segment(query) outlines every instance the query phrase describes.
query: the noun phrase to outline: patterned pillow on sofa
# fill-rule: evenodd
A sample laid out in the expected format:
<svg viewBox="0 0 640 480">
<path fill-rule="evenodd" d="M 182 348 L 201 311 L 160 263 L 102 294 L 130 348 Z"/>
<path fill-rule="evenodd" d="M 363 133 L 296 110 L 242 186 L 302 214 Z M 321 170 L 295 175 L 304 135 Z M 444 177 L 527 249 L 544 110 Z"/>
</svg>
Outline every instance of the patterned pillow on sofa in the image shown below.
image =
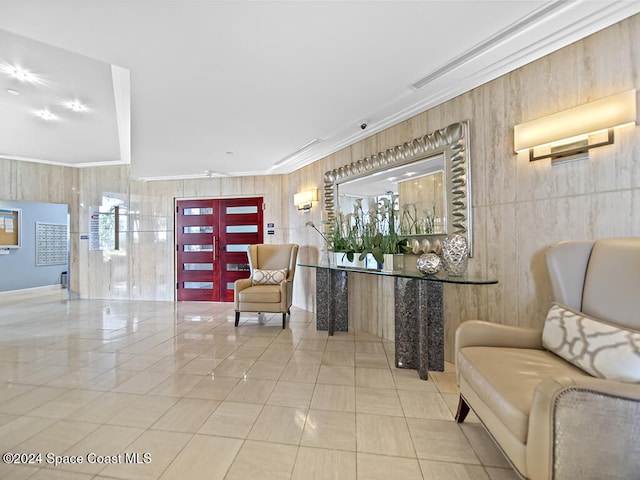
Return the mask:
<svg viewBox="0 0 640 480">
<path fill-rule="evenodd" d="M 596 377 L 631 383 L 640 382 L 640 332 L 622 327 L 599 320 L 560 304 L 553 304 L 549 311 L 546 319 L 542 338 L 544 347 L 586 372 Z"/>
<path fill-rule="evenodd" d="M 287 278 L 288 269 L 271 270 L 264 270 L 254 269 L 252 275 L 252 285 L 275 285 L 279 284 Z"/>
</svg>

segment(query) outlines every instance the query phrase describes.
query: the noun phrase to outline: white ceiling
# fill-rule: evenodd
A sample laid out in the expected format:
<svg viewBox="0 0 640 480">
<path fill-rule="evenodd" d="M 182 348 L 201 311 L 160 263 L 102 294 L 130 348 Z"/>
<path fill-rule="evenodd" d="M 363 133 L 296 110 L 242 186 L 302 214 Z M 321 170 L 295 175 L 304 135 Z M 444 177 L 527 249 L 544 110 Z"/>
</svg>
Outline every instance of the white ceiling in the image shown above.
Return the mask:
<svg viewBox="0 0 640 480">
<path fill-rule="evenodd" d="M 640 1 L 323 1 L 60 0 L 0 0 L 0 93 L 0 156 L 80 166 L 130 162 L 133 179 L 191 178 L 200 176 L 271 174 L 290 172 L 640 11 Z M 2 72 L 1 66 L 17 64 L 41 76 L 42 84 L 19 82 Z M 88 112 L 67 111 L 59 104 L 72 96 L 87 104 Z M 33 109 L 46 107 L 59 111 L 59 121 L 45 121 L 33 115 Z M 8 96 L 6 88 L 21 90 L 21 96 Z"/>
</svg>

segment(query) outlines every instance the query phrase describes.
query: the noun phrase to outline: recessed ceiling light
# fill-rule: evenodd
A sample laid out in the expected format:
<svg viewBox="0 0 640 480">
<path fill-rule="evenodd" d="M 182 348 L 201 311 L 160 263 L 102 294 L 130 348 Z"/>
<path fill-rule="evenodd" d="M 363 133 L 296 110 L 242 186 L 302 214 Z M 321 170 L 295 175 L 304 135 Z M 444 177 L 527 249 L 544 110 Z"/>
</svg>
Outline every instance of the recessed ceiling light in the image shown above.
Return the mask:
<svg viewBox="0 0 640 480">
<path fill-rule="evenodd" d="M 48 110 L 44 109 L 42 110 L 36 111 L 36 115 L 41 118 L 45 120 L 50 121 L 59 120 L 59 117 Z"/>
<path fill-rule="evenodd" d="M 0 71 L 16 79 L 21 82 L 26 83 L 32 83 L 37 84 L 42 82 L 38 75 L 34 74 L 28 70 L 16 65 L 12 65 L 4 63 L 0 63 Z"/>
<path fill-rule="evenodd" d="M 8 88 L 7 87 L 6 92 L 11 95 L 18 96 L 21 94 L 20 92 L 14 89 Z"/>
<path fill-rule="evenodd" d="M 36 81 L 36 77 L 31 72 L 20 67 L 16 66 L 11 73 L 12 76 L 22 82 L 28 82 L 32 83 Z"/>
<path fill-rule="evenodd" d="M 79 100 L 73 100 L 75 101 L 70 101 L 65 103 L 65 106 L 70 109 L 76 112 L 82 112 L 87 110 L 87 107 L 83 104 L 78 101 Z"/>
</svg>

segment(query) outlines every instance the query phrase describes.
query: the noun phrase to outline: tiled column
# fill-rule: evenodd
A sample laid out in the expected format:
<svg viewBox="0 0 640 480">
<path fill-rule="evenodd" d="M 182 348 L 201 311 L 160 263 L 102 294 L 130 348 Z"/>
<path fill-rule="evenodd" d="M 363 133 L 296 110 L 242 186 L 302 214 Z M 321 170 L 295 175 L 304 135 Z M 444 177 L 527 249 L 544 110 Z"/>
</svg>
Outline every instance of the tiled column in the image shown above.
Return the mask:
<svg viewBox="0 0 640 480">
<path fill-rule="evenodd" d="M 401 368 L 410 368 L 417 369 L 421 379 L 428 379 L 428 370 L 437 371 L 444 371 L 444 326 L 443 303 L 443 284 L 439 282 L 433 282 L 397 277 L 395 281 L 395 347 L 396 367 Z"/>
<path fill-rule="evenodd" d="M 333 331 L 348 331 L 348 300 L 347 271 L 324 268 L 316 268 L 316 326 L 317 330 L 329 330 L 329 324 L 330 320 L 334 320 Z"/>
</svg>

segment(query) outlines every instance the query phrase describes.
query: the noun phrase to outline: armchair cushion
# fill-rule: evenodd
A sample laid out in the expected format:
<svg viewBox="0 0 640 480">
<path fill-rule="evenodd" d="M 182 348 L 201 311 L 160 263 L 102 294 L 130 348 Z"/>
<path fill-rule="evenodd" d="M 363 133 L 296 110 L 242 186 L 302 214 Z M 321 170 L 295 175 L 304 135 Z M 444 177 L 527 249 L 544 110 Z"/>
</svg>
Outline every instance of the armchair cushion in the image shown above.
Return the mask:
<svg viewBox="0 0 640 480">
<path fill-rule="evenodd" d="M 254 269 L 251 277 L 253 286 L 260 285 L 278 285 L 287 278 L 288 273 L 287 269 L 268 270 L 262 269 Z"/>
<path fill-rule="evenodd" d="M 546 319 L 542 338 L 545 348 L 590 374 L 596 377 L 633 383 L 640 382 L 640 332 L 608 323 L 562 305 L 555 303 L 550 309 Z"/>
<path fill-rule="evenodd" d="M 276 304 L 280 304 L 282 297 L 282 293 L 279 285 L 262 285 L 260 286 L 253 286 L 245 289 L 239 292 L 239 301 L 246 303 L 263 304 L 267 303 Z"/>
<path fill-rule="evenodd" d="M 547 351 L 527 348 L 489 347 L 467 347 L 460 350 L 457 357 L 457 368 L 461 374 L 461 381 L 480 397 L 482 401 L 519 442 L 526 443 L 529 424 L 529 414 L 535 389 L 545 378 L 560 376 L 589 376 L 580 370 Z"/>
</svg>

